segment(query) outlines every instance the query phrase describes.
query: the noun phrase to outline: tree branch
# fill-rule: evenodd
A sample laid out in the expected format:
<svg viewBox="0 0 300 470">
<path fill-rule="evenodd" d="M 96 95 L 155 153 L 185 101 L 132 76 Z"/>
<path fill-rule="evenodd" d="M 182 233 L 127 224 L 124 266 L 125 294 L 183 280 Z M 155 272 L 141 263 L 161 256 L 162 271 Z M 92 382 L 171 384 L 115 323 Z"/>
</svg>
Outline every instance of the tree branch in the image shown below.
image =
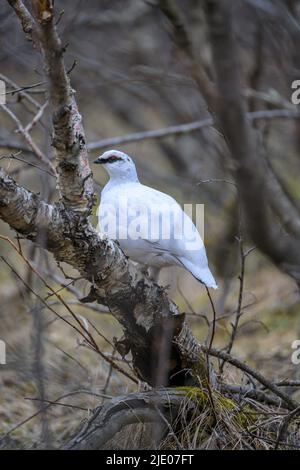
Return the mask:
<svg viewBox="0 0 300 470">
<path fill-rule="evenodd" d="M 17 126 L 17 130 L 21 133 L 29 147 L 37 158 L 39 160 L 47 166 L 53 176 L 57 175 L 54 167 L 51 162 L 44 154 L 33 140 L 27 128 L 24 128 L 22 124 L 15 114 L 4 104 L 0 104 L 1 109 L 8 115 Z"/>
<path fill-rule="evenodd" d="M 7 0 L 8 2 L 14 10 L 16 14 L 20 20 L 25 34 L 27 39 L 31 41 L 33 41 L 33 36 L 35 31 L 35 27 L 34 20 L 30 13 L 24 5 L 22 1 L 20 0 Z"/>
<path fill-rule="evenodd" d="M 200 120 L 194 121 L 188 123 L 170 126 L 169 127 L 146 131 L 139 132 L 103 139 L 89 143 L 88 148 L 90 151 L 103 149 L 103 148 L 116 146 L 122 144 L 153 139 L 157 140 L 173 136 L 183 135 L 197 131 L 207 127 L 214 126 L 214 121 L 212 117 Z M 296 111 L 287 109 L 273 109 L 271 110 L 263 110 L 247 113 L 247 116 L 251 122 L 255 122 L 259 120 L 278 119 L 300 119 L 300 113 Z"/>
<path fill-rule="evenodd" d="M 179 49 L 185 54 L 189 61 L 188 65 L 192 77 L 205 97 L 210 108 L 210 103 L 214 98 L 216 91 L 214 84 L 211 80 L 208 73 L 205 68 L 203 63 L 201 63 L 200 57 L 195 54 L 193 43 L 189 35 L 189 32 L 184 23 L 184 21 L 174 1 L 170 0 L 159 0 L 158 3 L 160 9 L 167 19 L 168 19 L 172 29 L 172 38 Z"/>
<path fill-rule="evenodd" d="M 272 392 L 284 402 L 289 410 L 293 410 L 299 407 L 299 403 L 291 398 L 288 394 L 284 392 L 276 385 L 268 380 L 259 372 L 250 367 L 249 365 L 244 363 L 240 360 L 225 352 L 214 348 L 210 348 L 208 353 L 212 356 L 220 358 L 225 361 L 229 363 L 253 377 L 255 379 L 268 390 Z M 208 349 L 206 345 L 198 345 L 198 350 L 201 350 L 207 353 Z"/>
<path fill-rule="evenodd" d="M 151 392 L 134 393 L 114 398 L 102 406 L 95 409 L 92 416 L 71 439 L 63 448 L 77 450 L 81 449 L 90 450 L 99 450 L 102 446 L 125 426 L 131 424 L 157 422 L 165 426 L 165 418 L 169 424 L 174 418 L 183 402 L 186 398 L 186 392 L 173 390 L 159 390 Z"/>
</svg>

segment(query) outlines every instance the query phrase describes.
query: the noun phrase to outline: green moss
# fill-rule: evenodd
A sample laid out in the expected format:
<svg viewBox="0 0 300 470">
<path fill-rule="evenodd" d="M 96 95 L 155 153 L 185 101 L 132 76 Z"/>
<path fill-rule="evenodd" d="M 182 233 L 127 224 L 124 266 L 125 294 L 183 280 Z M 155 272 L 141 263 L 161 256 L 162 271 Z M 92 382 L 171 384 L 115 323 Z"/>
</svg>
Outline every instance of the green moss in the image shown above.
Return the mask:
<svg viewBox="0 0 300 470">
<path fill-rule="evenodd" d="M 219 392 L 215 390 L 211 393 L 213 393 L 213 397 L 215 410 L 220 417 L 227 411 L 231 412 L 235 423 L 243 428 L 247 426 L 255 420 L 252 408 L 248 405 L 243 407 L 243 411 L 240 410 L 236 402 L 230 398 L 226 397 Z M 198 405 L 199 409 L 203 409 L 210 405 L 210 399 L 206 390 L 195 386 L 182 386 L 175 389 L 183 391 L 188 399 L 195 401 Z"/>
<path fill-rule="evenodd" d="M 192 367 L 192 371 L 194 376 L 199 378 L 202 382 L 203 378 L 205 381 L 207 378 L 207 363 L 203 356 L 199 361 L 198 361 L 194 363 Z"/>
<path fill-rule="evenodd" d="M 227 410 L 232 411 L 236 410 L 237 406 L 235 402 L 229 398 L 222 395 L 218 393 L 216 399 L 217 397 L 217 404 L 220 408 L 222 410 Z"/>
<path fill-rule="evenodd" d="M 208 400 L 209 400 L 206 392 L 202 389 L 198 387 L 194 386 L 184 386 L 180 387 L 177 387 L 176 390 L 180 390 L 184 392 L 185 392 L 186 397 L 196 402 L 201 406 L 199 407 L 204 407 L 208 404 Z"/>
</svg>

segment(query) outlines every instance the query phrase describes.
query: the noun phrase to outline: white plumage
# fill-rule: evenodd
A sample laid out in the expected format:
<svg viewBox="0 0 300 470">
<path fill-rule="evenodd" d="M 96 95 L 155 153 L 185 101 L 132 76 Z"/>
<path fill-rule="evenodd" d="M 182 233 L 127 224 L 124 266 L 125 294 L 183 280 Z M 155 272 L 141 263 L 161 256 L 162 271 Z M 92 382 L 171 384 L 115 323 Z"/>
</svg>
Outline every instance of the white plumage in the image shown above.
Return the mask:
<svg viewBox="0 0 300 470">
<path fill-rule="evenodd" d="M 134 162 L 127 154 L 113 149 L 102 154 L 94 163 L 102 163 L 111 178 L 101 192 L 101 202 L 97 212 L 99 224 L 98 230 L 105 233 L 109 238 L 117 239 L 126 255 L 134 261 L 144 266 L 159 269 L 166 266 L 177 265 L 185 268 L 198 280 L 208 287 L 217 288 L 215 280 L 209 268 L 205 248 L 201 237 L 192 221 L 171 196 L 144 185 L 139 182 Z"/>
</svg>

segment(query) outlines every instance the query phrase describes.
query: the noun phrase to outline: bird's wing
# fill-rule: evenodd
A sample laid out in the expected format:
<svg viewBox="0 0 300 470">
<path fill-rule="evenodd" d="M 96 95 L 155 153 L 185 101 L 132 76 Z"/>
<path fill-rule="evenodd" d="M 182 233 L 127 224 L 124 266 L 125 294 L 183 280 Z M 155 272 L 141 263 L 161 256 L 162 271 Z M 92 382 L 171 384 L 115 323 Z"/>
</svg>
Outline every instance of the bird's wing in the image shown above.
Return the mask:
<svg viewBox="0 0 300 470">
<path fill-rule="evenodd" d="M 168 252 L 178 258 L 185 256 L 191 261 L 203 266 L 207 265 L 207 261 L 203 242 L 198 231 L 190 218 L 181 208 L 174 198 L 164 193 L 139 183 L 121 185 L 115 189 L 106 192 L 98 210 L 98 215 L 100 219 L 100 224 L 109 214 L 113 219 L 117 216 L 119 230 L 124 231 L 130 229 L 127 237 L 134 240 L 134 234 L 135 230 L 141 234 L 135 234 L 139 238 L 143 238 L 152 250 L 157 253 L 164 252 Z M 125 204 L 127 208 L 127 219 L 124 217 L 125 209 Z M 119 238 L 113 237 L 111 233 L 105 232 L 112 238 Z"/>
<path fill-rule="evenodd" d="M 149 223 L 149 214 L 145 219 L 145 224 L 147 221 L 151 228 L 151 235 L 147 239 L 155 251 L 169 252 L 177 258 L 185 256 L 192 262 L 194 262 L 203 267 L 207 265 L 207 260 L 204 245 L 199 232 L 190 218 L 182 209 L 175 199 L 164 193 L 140 184 L 133 196 L 131 194 L 128 202 L 134 206 L 139 201 L 143 201 L 143 205 L 147 209 L 147 213 L 154 215 Z"/>
<path fill-rule="evenodd" d="M 151 192 L 151 188 L 145 187 L 139 183 L 128 183 L 104 192 L 101 196 L 101 201 L 97 213 L 99 225 L 98 228 L 105 232 L 110 238 L 134 240 L 141 239 L 148 240 L 154 243 L 159 242 L 159 236 L 155 237 L 152 234 L 155 222 L 151 224 L 151 209 L 153 210 L 154 206 L 159 206 L 159 200 L 155 191 Z"/>
</svg>

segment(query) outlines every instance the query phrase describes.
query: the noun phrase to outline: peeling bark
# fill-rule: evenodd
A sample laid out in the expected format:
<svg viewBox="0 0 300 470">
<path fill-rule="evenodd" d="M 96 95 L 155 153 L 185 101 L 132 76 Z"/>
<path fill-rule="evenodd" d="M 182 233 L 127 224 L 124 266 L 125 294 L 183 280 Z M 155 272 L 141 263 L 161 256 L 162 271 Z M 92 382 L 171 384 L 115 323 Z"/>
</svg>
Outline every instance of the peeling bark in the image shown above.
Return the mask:
<svg viewBox="0 0 300 470">
<path fill-rule="evenodd" d="M 56 158 L 59 181 L 59 187 L 64 205 L 71 210 L 89 212 L 92 206 L 93 198 L 93 188 L 92 173 L 89 166 L 87 146 L 82 121 L 74 96 L 75 91 L 71 88 L 69 77 L 66 71 L 63 59 L 64 49 L 55 27 L 55 19 L 53 13 L 52 2 L 46 2 L 51 6 L 44 10 L 37 1 L 39 38 L 42 49 L 44 62 L 44 68 L 49 84 L 49 92 L 53 115 L 53 135 L 52 144 L 56 152 Z"/>
<path fill-rule="evenodd" d="M 164 289 L 146 279 L 142 278 L 133 266 L 128 261 L 118 244 L 106 238 L 101 238 L 83 214 L 66 210 L 62 204 L 48 205 L 35 194 L 20 186 L 0 168 L 0 217 L 14 229 L 27 238 L 52 252 L 57 261 L 66 262 L 79 271 L 80 275 L 92 283 L 91 294 L 87 300 L 95 300 L 107 306 L 123 328 L 125 337 L 120 344 L 115 344 L 125 353 L 132 352 L 133 363 L 137 376 L 142 380 L 152 385 L 180 385 L 194 382 L 195 367 L 200 378 L 206 379 L 206 363 L 204 354 L 194 354 L 193 349 L 197 343 L 178 308 L 168 297 Z"/>
<path fill-rule="evenodd" d="M 62 202 L 66 208 L 89 215 L 93 202 L 93 186 L 92 173 L 89 166 L 87 145 L 81 117 L 74 97 L 75 93 L 71 86 L 68 74 L 65 68 L 63 57 L 65 49 L 57 33 L 52 0 L 43 1 L 33 0 L 33 4 L 35 12 L 34 18 L 21 1 L 15 0 L 7 0 L 14 10 L 21 21 L 22 26 L 27 38 L 33 41 L 42 52 L 44 69 L 48 82 L 49 98 L 52 109 L 53 132 L 52 145 L 55 149 L 58 177 L 58 188 L 60 192 Z"/>
</svg>

